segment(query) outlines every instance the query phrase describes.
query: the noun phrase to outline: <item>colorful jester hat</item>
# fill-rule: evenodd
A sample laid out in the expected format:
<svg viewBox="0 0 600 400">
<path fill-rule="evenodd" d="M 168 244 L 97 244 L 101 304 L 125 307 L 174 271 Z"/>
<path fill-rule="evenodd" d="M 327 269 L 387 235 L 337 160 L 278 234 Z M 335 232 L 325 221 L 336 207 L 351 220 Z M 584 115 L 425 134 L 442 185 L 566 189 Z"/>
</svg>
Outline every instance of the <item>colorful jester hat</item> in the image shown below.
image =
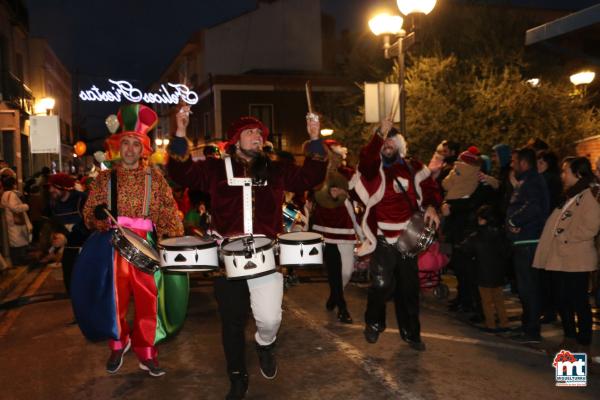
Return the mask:
<svg viewBox="0 0 600 400">
<path fill-rule="evenodd" d="M 105 146 L 108 160 L 114 160 L 120 158 L 120 144 L 122 139 L 127 136 L 134 137 L 140 140 L 143 146 L 143 150 L 142 157 L 148 157 L 152 152 L 151 140 L 148 134 L 158 123 L 158 117 L 155 111 L 149 107 L 141 104 L 129 104 L 121 107 L 118 112 L 117 116 L 120 126 L 120 131 L 111 135 L 106 139 Z"/>
</svg>

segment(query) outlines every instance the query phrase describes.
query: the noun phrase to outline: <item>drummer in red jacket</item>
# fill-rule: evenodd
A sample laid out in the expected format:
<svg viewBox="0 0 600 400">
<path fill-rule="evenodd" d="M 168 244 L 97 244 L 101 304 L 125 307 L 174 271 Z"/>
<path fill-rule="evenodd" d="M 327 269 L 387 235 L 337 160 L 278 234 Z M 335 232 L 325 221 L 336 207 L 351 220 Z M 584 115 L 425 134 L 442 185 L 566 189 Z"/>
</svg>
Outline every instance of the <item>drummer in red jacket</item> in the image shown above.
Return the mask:
<svg viewBox="0 0 600 400">
<path fill-rule="evenodd" d="M 263 145 L 269 134 L 268 128 L 254 117 L 242 117 L 233 124 L 227 132 L 229 143 L 228 152 L 231 161 L 233 176 L 252 178 L 253 233 L 265 235 L 273 240 L 283 230 L 282 207 L 285 191 L 302 192 L 322 183 L 326 170 L 326 154 L 320 138 L 320 123 L 307 117 L 307 130 L 311 140 L 306 146 L 307 156 L 302 167 L 287 162 L 273 161 L 262 151 Z M 244 280 L 228 280 L 222 277 L 215 280 L 215 293 L 221 318 L 223 343 L 231 385 L 227 399 L 243 399 L 247 390 L 248 376 L 246 368 L 244 332 L 250 306 L 257 326 L 255 341 L 262 375 L 268 379 L 276 378 L 277 368 L 273 352 L 282 314 L 283 281 L 281 273 L 273 273 L 265 276 Z M 244 233 L 243 187 L 229 185 L 226 172 L 226 161 L 222 159 L 208 159 L 193 162 L 190 158 L 189 146 L 185 136 L 189 119 L 187 106 L 177 113 L 177 132 L 170 144 L 168 170 L 171 177 L 175 182 L 210 194 L 212 210 L 211 228 L 214 234 L 227 239 Z"/>
<path fill-rule="evenodd" d="M 362 231 L 358 223 L 353 204 L 349 198 L 349 180 L 354 173 L 353 169 L 345 165 L 347 149 L 335 140 L 329 139 L 324 142 L 330 148 L 328 173 L 323 187 L 314 194 L 314 201 L 310 210 L 310 223 L 312 230 L 323 235 L 325 244 L 324 249 L 324 263 L 326 267 L 330 290 L 330 294 L 326 304 L 326 309 L 331 311 L 337 307 L 337 317 L 340 322 L 351 324 L 352 320 L 344 296 L 344 289 L 350 280 L 354 269 L 354 250 L 357 239 L 362 236 Z"/>
<path fill-rule="evenodd" d="M 420 162 L 406 157 L 407 146 L 404 138 L 393 126 L 392 122 L 386 118 L 376 130 L 369 143 L 361 150 L 358 171 L 353 180 L 354 190 L 366 206 L 361 226 L 366 237 L 357 252 L 358 256 L 372 253 L 370 268 L 372 283 L 368 293 L 368 301 L 365 316 L 366 327 L 364 333 L 366 340 L 370 343 L 375 343 L 379 335 L 386 328 L 385 315 L 386 301 L 393 295 L 398 326 L 402 339 L 416 350 L 424 350 L 425 346 L 420 337 L 419 306 L 419 284 L 417 258 L 400 254 L 395 245 L 413 214 L 424 209 L 426 223 L 440 224 L 436 209 L 441 201 L 440 192 L 427 167 Z"/>
</svg>

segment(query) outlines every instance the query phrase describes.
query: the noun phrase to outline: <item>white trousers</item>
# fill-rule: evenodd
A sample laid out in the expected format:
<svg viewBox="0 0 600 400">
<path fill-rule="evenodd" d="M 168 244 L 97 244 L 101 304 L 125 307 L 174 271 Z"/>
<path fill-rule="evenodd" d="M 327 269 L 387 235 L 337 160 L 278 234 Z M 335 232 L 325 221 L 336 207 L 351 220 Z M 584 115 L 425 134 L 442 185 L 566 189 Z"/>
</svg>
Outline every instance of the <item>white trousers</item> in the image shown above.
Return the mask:
<svg viewBox="0 0 600 400">
<path fill-rule="evenodd" d="M 264 346 L 272 344 L 276 340 L 276 336 L 281 324 L 282 316 L 283 282 L 283 275 L 277 272 L 261 277 L 247 280 L 250 296 L 251 309 L 256 323 L 257 331 L 255 335 L 255 339 L 258 344 Z"/>
<path fill-rule="evenodd" d="M 338 243 L 337 246 L 341 257 L 342 273 L 342 283 L 344 288 L 348 284 L 352 276 L 354 269 L 354 253 L 355 243 Z"/>
</svg>

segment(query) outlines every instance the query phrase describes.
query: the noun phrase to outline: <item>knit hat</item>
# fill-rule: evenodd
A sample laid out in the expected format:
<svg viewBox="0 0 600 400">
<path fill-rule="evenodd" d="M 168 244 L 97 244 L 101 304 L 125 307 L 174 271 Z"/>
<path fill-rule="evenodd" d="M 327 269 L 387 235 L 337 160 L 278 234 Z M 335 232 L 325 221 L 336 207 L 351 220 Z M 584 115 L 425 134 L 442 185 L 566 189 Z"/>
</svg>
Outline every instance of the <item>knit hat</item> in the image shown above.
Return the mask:
<svg viewBox="0 0 600 400">
<path fill-rule="evenodd" d="M 467 150 L 461 153 L 458 158 L 462 161 L 470 165 L 478 166 L 482 164 L 481 163 L 480 153 L 477 147 L 473 146 L 470 146 Z"/>
<path fill-rule="evenodd" d="M 119 152 L 121 142 L 124 137 L 131 136 L 139 139 L 143 146 L 143 150 L 142 157 L 148 157 L 152 152 L 151 140 L 148 134 L 158 123 L 158 117 L 155 111 L 149 107 L 141 104 L 129 104 L 121 107 L 117 115 L 118 120 L 121 126 L 121 132 L 113 134 L 106 139 L 105 146 L 110 160 L 114 159 L 114 155 Z"/>
<path fill-rule="evenodd" d="M 240 118 L 231 125 L 227 132 L 228 144 L 233 145 L 239 141 L 242 131 L 249 129 L 257 128 L 261 130 L 263 141 L 265 141 L 269 135 L 269 131 L 268 127 L 255 117 L 245 116 Z"/>
<path fill-rule="evenodd" d="M 48 180 L 48 184 L 55 187 L 60 190 L 74 190 L 76 180 L 67 174 L 65 173 L 58 173 L 49 176 Z"/>
</svg>

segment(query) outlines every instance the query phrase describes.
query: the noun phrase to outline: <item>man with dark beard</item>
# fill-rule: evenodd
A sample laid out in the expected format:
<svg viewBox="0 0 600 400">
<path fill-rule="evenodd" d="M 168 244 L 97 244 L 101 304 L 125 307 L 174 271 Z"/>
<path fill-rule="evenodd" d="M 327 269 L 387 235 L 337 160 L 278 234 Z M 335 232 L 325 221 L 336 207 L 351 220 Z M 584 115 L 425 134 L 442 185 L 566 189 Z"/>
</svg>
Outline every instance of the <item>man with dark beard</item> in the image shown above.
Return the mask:
<svg viewBox="0 0 600 400">
<path fill-rule="evenodd" d="M 307 156 L 302 167 L 283 161 L 273 161 L 261 150 L 269 132 L 263 123 L 252 117 L 242 117 L 231 126 L 227 133 L 229 145 L 225 159 L 209 159 L 193 162 L 189 155 L 189 146 L 185 138 L 186 130 L 189 121 L 188 108 L 184 107 L 177 114 L 177 131 L 169 149 L 170 157 L 167 170 L 174 181 L 193 190 L 200 190 L 210 195 L 212 210 L 211 231 L 218 236 L 229 238 L 244 234 L 243 191 L 242 186 L 230 186 L 226 170 L 226 163 L 231 162 L 233 177 L 252 178 L 252 216 L 253 234 L 262 234 L 272 239 L 283 230 L 282 207 L 285 191 L 298 193 L 310 189 L 323 181 L 326 171 L 325 151 L 320 138 L 320 123 L 307 117 L 307 130 L 311 140 L 305 147 Z M 215 296 L 217 300 L 222 323 L 222 336 L 231 388 L 226 398 L 231 400 L 244 398 L 248 385 L 248 376 L 246 368 L 244 331 L 250 307 L 257 325 L 255 339 L 261 373 L 267 379 L 275 379 L 277 368 L 273 352 L 277 333 L 281 322 L 283 289 L 283 278 L 279 272 L 267 275 L 245 280 L 228 280 L 223 277 L 215 279 Z"/>
<path fill-rule="evenodd" d="M 362 223 L 362 229 L 366 238 L 356 252 L 360 256 L 372 253 L 370 267 L 372 282 L 368 292 L 367 309 L 365 313 L 365 338 L 370 343 L 375 343 L 378 339 L 379 334 L 385 330 L 386 302 L 392 296 L 394 300 L 397 322 L 401 337 L 405 341 L 414 349 L 421 351 L 426 348 L 420 337 L 419 304 L 419 283 L 417 258 L 400 253 L 395 244 L 405 230 L 412 215 L 417 212 L 423 210 L 425 215 L 425 222 L 439 226 L 439 220 L 436 210 L 441 201 L 439 189 L 428 168 L 418 161 L 406 157 L 406 143 L 404 138 L 393 126 L 391 121 L 386 119 L 376 131 L 369 143 L 361 151 L 357 174 L 353 180 L 355 184 L 354 189 L 366 207 Z"/>
</svg>

